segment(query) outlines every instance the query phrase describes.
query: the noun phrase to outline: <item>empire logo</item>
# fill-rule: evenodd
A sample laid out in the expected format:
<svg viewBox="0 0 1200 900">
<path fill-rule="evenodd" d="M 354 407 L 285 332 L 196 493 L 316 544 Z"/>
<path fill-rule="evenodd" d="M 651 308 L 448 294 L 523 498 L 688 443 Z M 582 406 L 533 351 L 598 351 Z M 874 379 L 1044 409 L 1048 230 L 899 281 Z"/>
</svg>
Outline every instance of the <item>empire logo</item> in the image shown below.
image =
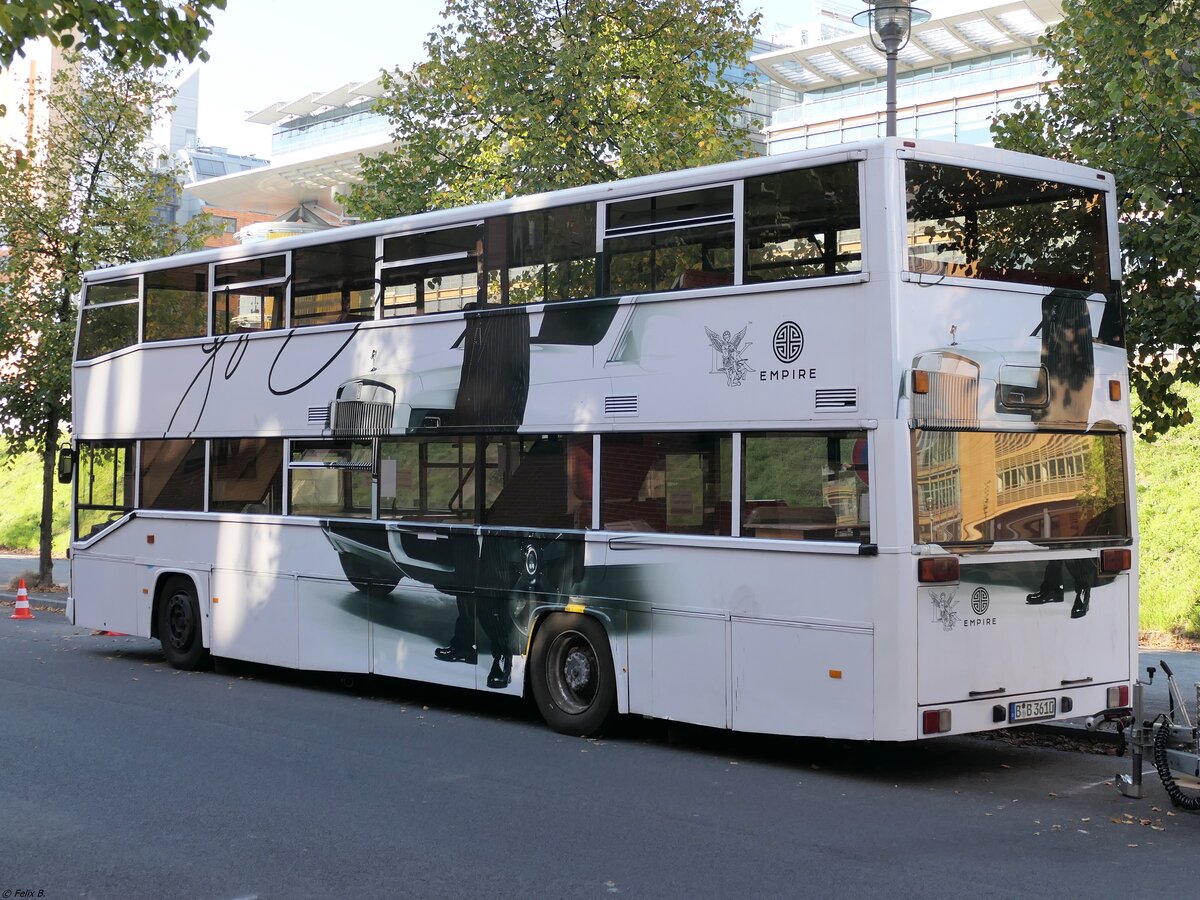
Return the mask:
<svg viewBox="0 0 1200 900">
<path fill-rule="evenodd" d="M 805 347 L 805 340 L 803 332 L 799 325 L 792 321 L 784 321 L 776 328 L 772 340 L 772 350 L 776 358 L 785 368 L 769 370 L 761 370 L 759 374 L 761 382 L 782 381 L 814 380 L 817 376 L 816 367 L 794 367 Z"/>
<path fill-rule="evenodd" d="M 966 618 L 962 620 L 963 627 L 994 626 L 997 621 L 995 616 L 988 617 L 986 614 L 990 605 L 990 596 L 985 587 L 978 587 L 972 593 L 970 600 L 972 612 L 976 614 L 974 618 Z"/>
</svg>

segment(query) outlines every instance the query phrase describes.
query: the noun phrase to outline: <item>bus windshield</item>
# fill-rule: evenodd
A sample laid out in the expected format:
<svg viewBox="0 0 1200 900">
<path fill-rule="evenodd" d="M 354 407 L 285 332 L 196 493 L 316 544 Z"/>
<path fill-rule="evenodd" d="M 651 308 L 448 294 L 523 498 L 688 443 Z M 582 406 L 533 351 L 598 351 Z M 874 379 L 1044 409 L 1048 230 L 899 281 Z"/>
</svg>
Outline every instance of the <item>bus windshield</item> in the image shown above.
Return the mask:
<svg viewBox="0 0 1200 900">
<path fill-rule="evenodd" d="M 1011 541 L 1104 543 L 1129 537 L 1121 436 L 1116 433 L 998 433 L 916 429 L 913 434 L 915 470 L 915 530 L 917 543 L 963 544 Z"/>
</svg>

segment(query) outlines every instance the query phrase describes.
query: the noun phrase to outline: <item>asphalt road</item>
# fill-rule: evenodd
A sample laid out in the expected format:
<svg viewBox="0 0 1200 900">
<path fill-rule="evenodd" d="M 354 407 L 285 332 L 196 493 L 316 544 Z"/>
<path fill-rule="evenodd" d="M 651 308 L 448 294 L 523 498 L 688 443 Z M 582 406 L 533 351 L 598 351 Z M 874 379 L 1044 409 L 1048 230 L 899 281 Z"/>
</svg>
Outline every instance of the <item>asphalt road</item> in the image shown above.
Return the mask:
<svg viewBox="0 0 1200 900">
<path fill-rule="evenodd" d="M 519 700 L 368 678 L 347 686 L 338 678 L 226 663 L 212 673 L 180 674 L 166 666 L 156 641 L 92 635 L 46 609 L 31 623 L 0 616 L 0 898 L 15 897 L 164 897 L 690 897 L 1125 897 L 1139 880 L 1163 895 L 1195 895 L 1200 815 L 1175 812 L 1151 775 L 1145 801 L 1124 799 L 1110 786 L 1114 772 L 1128 770 L 1127 760 L 972 737 L 898 746 L 754 737 L 631 719 L 603 741 L 574 740 L 549 732 Z"/>
</svg>

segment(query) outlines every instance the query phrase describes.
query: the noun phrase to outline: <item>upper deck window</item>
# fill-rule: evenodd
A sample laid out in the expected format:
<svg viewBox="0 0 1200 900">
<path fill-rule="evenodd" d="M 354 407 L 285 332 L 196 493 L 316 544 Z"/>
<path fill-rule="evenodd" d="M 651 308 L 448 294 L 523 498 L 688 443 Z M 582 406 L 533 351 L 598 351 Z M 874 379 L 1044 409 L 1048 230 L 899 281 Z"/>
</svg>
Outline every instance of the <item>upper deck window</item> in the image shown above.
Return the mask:
<svg viewBox="0 0 1200 900">
<path fill-rule="evenodd" d="M 488 220 L 486 259 L 488 272 L 487 303 L 522 304 L 593 297 L 597 295 L 596 274 L 596 204 L 588 203 L 534 211 Z"/>
<path fill-rule="evenodd" d="M 1112 288 L 1104 193 L 1095 189 L 956 166 L 910 161 L 906 166 L 908 217 L 908 265 L 913 272 L 1022 283 L 1108 294 Z"/>
<path fill-rule="evenodd" d="M 202 264 L 146 273 L 145 281 L 144 341 L 155 341 L 206 335 L 207 330 L 208 266 Z"/>
<path fill-rule="evenodd" d="M 140 281 L 137 277 L 88 285 L 84 294 L 77 358 L 81 360 L 93 358 L 136 343 L 138 339 L 138 324 Z"/>
<path fill-rule="evenodd" d="M 380 277 L 382 289 L 382 316 L 389 317 L 450 311 L 473 307 L 479 300 L 480 266 L 483 244 L 483 230 L 480 223 L 388 238 L 383 241 L 383 258 Z"/>
<path fill-rule="evenodd" d="M 744 197 L 745 239 L 745 282 L 750 283 L 827 276 L 862 271 L 858 166 L 855 162 L 778 173 L 746 180 Z"/>
<path fill-rule="evenodd" d="M 375 294 L 375 238 L 365 238 L 295 250 L 293 256 L 292 326 L 328 324 L 373 319 Z"/>
<path fill-rule="evenodd" d="M 605 207 L 604 259 L 601 288 L 604 295 L 619 295 L 733 284 L 735 271 L 735 225 L 733 184 L 608 203 Z"/>
<path fill-rule="evenodd" d="M 284 324 L 284 297 L 286 292 L 287 254 L 274 255 L 214 265 L 213 334 L 243 333 L 281 328 Z"/>
</svg>

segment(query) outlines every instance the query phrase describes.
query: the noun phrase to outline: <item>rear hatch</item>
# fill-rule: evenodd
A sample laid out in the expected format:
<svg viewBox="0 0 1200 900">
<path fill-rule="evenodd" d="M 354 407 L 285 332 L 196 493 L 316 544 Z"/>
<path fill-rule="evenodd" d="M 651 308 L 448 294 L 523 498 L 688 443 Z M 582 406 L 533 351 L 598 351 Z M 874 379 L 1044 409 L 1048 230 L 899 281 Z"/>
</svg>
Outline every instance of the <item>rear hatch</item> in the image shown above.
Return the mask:
<svg viewBox="0 0 1200 900">
<path fill-rule="evenodd" d="M 1033 693 L 1129 680 L 1130 674 L 1130 576 L 1098 576 L 1096 550 L 1086 551 L 1059 551 L 1030 560 L 963 559 L 959 584 L 920 586 L 918 598 L 918 698 L 921 705 L 942 704 L 986 698 L 1010 698 Z"/>
</svg>

